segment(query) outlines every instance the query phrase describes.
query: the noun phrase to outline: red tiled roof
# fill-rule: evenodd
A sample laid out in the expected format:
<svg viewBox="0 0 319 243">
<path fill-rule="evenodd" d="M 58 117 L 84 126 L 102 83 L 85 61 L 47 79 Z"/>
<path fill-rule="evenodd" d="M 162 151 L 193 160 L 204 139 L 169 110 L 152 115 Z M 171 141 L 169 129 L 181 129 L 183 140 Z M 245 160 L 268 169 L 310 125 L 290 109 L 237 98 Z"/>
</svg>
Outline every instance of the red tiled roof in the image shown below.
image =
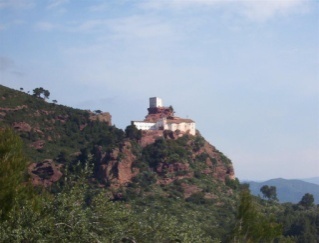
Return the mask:
<svg viewBox="0 0 319 243">
<path fill-rule="evenodd" d="M 167 123 L 171 123 L 169 124 L 175 123 L 179 124 L 180 123 L 194 123 L 194 121 L 190 119 L 186 119 L 177 117 L 173 117 L 172 119 L 170 118 L 171 119 L 167 119 Z"/>
</svg>

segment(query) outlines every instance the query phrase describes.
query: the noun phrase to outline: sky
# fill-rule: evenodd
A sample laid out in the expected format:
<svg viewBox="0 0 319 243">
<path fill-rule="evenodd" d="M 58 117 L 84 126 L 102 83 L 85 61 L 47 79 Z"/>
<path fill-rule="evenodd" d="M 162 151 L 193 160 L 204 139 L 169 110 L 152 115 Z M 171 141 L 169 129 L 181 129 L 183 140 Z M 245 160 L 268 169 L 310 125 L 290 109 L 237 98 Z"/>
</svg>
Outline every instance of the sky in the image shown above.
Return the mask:
<svg viewBox="0 0 319 243">
<path fill-rule="evenodd" d="M 0 0 L 0 84 L 16 89 L 23 88 L 26 93 L 39 86 L 51 91 L 50 99 L 71 107 L 111 112 L 114 126 L 124 129 L 133 120 L 143 120 L 146 115 L 150 97 L 156 96 L 162 98 L 165 106 L 173 105 L 177 116 L 193 119 L 202 136 L 233 161 L 236 176 L 241 180 L 265 180 L 275 178 L 305 178 L 319 176 L 319 1 L 313 0 L 166 0 Z"/>
</svg>

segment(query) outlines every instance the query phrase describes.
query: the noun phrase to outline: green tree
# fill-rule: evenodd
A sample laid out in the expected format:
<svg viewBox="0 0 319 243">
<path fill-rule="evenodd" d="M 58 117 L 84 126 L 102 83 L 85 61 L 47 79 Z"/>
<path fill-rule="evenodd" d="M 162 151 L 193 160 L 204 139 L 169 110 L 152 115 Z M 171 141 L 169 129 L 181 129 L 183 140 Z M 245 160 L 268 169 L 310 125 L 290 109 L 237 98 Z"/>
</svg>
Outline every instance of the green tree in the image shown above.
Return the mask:
<svg viewBox="0 0 319 243">
<path fill-rule="evenodd" d="M 50 92 L 47 90 L 41 87 L 40 88 L 36 88 L 33 90 L 33 94 L 34 96 L 39 98 L 48 99 L 50 95 Z"/>
<path fill-rule="evenodd" d="M 142 134 L 141 130 L 138 130 L 135 125 L 131 125 L 126 127 L 125 132 L 126 137 L 131 139 L 140 140 L 142 136 Z"/>
<path fill-rule="evenodd" d="M 257 242 L 270 242 L 281 235 L 281 225 L 276 223 L 275 223 L 274 219 L 265 216 L 257 210 L 251 195 L 248 190 L 241 191 L 240 200 L 240 204 L 238 210 L 237 216 L 237 220 L 233 235 L 233 241 L 236 242 L 254 243 Z"/>
<path fill-rule="evenodd" d="M 277 197 L 276 187 L 275 186 L 271 186 L 265 185 L 261 187 L 260 190 L 263 194 L 264 199 L 265 198 L 268 198 L 268 200 L 278 200 Z"/>
<path fill-rule="evenodd" d="M 28 185 L 24 183 L 26 178 L 26 173 L 27 161 L 23 153 L 22 148 L 23 148 L 21 139 L 15 134 L 16 133 L 8 128 L 0 130 L 0 218 L 6 218 L 7 214 L 15 207 L 16 207 L 19 201 L 26 197 L 31 195 L 31 189 Z"/>
<path fill-rule="evenodd" d="M 0 230 L 1 242 L 114 242 L 152 242 L 156 243 L 169 242 L 210 242 L 198 225 L 188 222 L 182 222 L 176 217 L 163 210 L 159 213 L 147 208 L 139 212 L 135 211 L 122 202 L 115 202 L 111 201 L 106 190 L 97 191 L 92 189 L 87 182 L 85 173 L 90 173 L 89 167 L 88 170 L 84 169 L 81 177 L 66 177 L 67 183 L 61 192 L 50 196 L 42 197 L 42 206 L 38 211 L 33 211 L 31 206 L 27 203 L 19 210 L 12 210 L 7 220 L 0 224 Z"/>
<path fill-rule="evenodd" d="M 45 99 L 49 99 L 50 93 L 48 90 L 43 90 L 43 95 Z"/>
<path fill-rule="evenodd" d="M 172 105 L 171 106 L 170 104 L 169 109 L 172 114 L 173 116 L 175 112 L 175 111 Z"/>
<path fill-rule="evenodd" d="M 309 207 L 313 206 L 314 202 L 314 196 L 312 194 L 308 193 L 306 193 L 302 198 L 300 202 L 299 201 L 299 205 L 300 205 L 306 208 L 311 208 Z"/>
</svg>

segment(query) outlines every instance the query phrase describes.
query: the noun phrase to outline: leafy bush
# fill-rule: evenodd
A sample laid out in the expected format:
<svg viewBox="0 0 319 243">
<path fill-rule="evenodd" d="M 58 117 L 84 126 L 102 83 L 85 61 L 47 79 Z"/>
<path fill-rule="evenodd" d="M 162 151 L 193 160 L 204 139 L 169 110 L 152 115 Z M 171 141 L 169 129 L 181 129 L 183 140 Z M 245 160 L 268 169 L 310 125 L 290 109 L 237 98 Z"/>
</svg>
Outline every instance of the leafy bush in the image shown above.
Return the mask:
<svg viewBox="0 0 319 243">
<path fill-rule="evenodd" d="M 21 200 L 32 197 L 32 189 L 28 183 L 22 183 L 27 181 L 26 174 L 27 160 L 23 152 L 23 148 L 21 139 L 10 128 L 6 128 L 2 130 L 0 128 L 0 219 L 4 219 L 7 218 L 11 210 L 15 209 L 20 205 L 16 204 Z"/>
</svg>

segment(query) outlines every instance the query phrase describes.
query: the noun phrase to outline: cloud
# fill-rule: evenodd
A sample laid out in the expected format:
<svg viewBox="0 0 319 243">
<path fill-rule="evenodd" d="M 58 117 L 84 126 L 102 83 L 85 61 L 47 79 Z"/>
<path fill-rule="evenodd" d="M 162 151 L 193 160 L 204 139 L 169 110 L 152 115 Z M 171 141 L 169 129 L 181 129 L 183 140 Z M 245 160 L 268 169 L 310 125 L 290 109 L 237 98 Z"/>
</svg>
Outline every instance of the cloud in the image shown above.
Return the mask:
<svg viewBox="0 0 319 243">
<path fill-rule="evenodd" d="M 105 2 L 98 4 L 97 5 L 93 5 L 90 7 L 89 8 L 90 11 L 95 12 L 99 12 L 104 11 L 108 9 L 109 9 L 109 4 L 107 3 L 103 3 Z"/>
<path fill-rule="evenodd" d="M 264 21 L 272 18 L 279 15 L 286 15 L 299 13 L 303 13 L 309 9 L 309 5 L 315 1 L 311 0 L 246 0 L 242 0 L 238 1 L 232 0 L 173 0 L 169 1 L 147 1 L 140 4 L 140 7 L 148 9 L 153 9 L 160 10 L 165 9 L 182 10 L 196 8 L 214 8 L 217 10 L 225 12 L 229 14 L 240 16 L 253 21 Z"/>
<path fill-rule="evenodd" d="M 62 6 L 63 5 L 67 4 L 69 1 L 70 0 L 51 0 L 48 6 L 46 7 L 49 9 L 57 8 Z"/>
<path fill-rule="evenodd" d="M 215 6 L 226 3 L 231 2 L 236 2 L 233 0 L 173 0 L 169 1 L 147 1 L 143 2 L 140 6 L 147 8 L 159 9 L 164 8 L 170 8 L 181 9 L 186 7 L 201 6 Z"/>
<path fill-rule="evenodd" d="M 244 16 L 251 20 L 266 20 L 279 15 L 283 15 L 283 16 L 291 14 L 302 13 L 306 11 L 310 2 L 306 0 L 289 0 L 273 1 L 267 0 L 269 1 L 250 1 L 244 2 L 242 7 L 241 12 Z"/>
<path fill-rule="evenodd" d="M 57 28 L 57 26 L 49 22 L 39 22 L 35 24 L 35 28 L 38 30 L 45 31 L 50 31 Z"/>
<path fill-rule="evenodd" d="M 0 56 L 0 70 L 1 74 L 5 74 L 5 73 L 10 74 L 12 74 L 16 76 L 20 76 L 20 77 L 24 75 L 24 73 L 17 69 L 16 63 L 10 58 L 4 56 Z M 4 76 L 6 75 L 2 75 Z"/>
<path fill-rule="evenodd" d="M 19 9 L 24 9 L 31 8 L 35 6 L 35 1 L 33 0 L 0 0 L 0 9 L 8 8 Z"/>
<path fill-rule="evenodd" d="M 103 20 L 97 19 L 99 20 L 88 20 L 81 22 L 80 21 L 74 22 L 69 22 L 62 25 L 46 21 L 38 22 L 34 25 L 34 28 L 38 30 L 45 31 L 49 31 L 56 30 L 68 33 L 85 33 L 103 29 L 103 26 L 107 26 L 107 20 Z"/>
<path fill-rule="evenodd" d="M 68 29 L 71 32 L 86 32 L 96 30 L 101 28 L 107 26 L 107 20 L 101 19 L 96 19 L 94 20 L 87 20 L 83 22 L 79 23 L 75 23 L 73 26 L 69 26 Z"/>
<path fill-rule="evenodd" d="M 149 38 L 164 37 L 162 36 L 170 37 L 174 35 L 174 32 L 171 26 L 166 22 L 162 20 L 144 16 L 131 16 L 126 18 L 116 19 L 109 21 L 109 27 L 112 32 L 118 37 L 124 37 Z"/>
<path fill-rule="evenodd" d="M 166 21 L 159 18 L 153 18 L 149 16 L 145 15 L 136 15 L 127 17 L 110 19 L 92 19 L 81 22 L 77 22 L 69 23 L 69 25 L 61 27 L 60 29 L 66 32 L 73 33 L 85 33 L 100 32 L 104 42 L 106 39 L 121 40 L 130 40 L 135 39 L 137 40 L 144 39 L 165 37 L 170 38 L 176 38 L 177 33 L 173 31 L 173 26 Z M 38 23 L 37 27 L 41 29 L 46 29 L 55 28 L 49 24 L 50 23 Z"/>
<path fill-rule="evenodd" d="M 0 56 L 0 71 L 5 71 L 3 72 L 11 70 L 14 66 L 14 61 L 12 59 L 2 56 Z"/>
</svg>

